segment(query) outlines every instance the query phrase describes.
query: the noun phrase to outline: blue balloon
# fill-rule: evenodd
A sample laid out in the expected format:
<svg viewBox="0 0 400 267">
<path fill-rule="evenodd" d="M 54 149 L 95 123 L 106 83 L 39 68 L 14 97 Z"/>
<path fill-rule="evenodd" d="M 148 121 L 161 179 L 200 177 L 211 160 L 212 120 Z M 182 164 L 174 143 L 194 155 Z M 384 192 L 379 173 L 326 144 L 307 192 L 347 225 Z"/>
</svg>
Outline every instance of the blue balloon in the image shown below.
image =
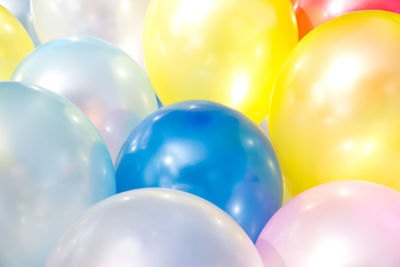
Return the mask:
<svg viewBox="0 0 400 267">
<path fill-rule="evenodd" d="M 270 218 L 282 204 L 282 178 L 276 155 L 269 141 L 256 124 L 239 112 L 219 104 L 207 101 L 186 101 L 164 107 L 148 117 L 136 127 L 122 148 L 117 160 L 116 169 L 117 193 L 133 189 L 149 187 L 162 187 L 185 191 L 199 196 L 217 205 L 233 217 L 254 241 Z"/>
</svg>

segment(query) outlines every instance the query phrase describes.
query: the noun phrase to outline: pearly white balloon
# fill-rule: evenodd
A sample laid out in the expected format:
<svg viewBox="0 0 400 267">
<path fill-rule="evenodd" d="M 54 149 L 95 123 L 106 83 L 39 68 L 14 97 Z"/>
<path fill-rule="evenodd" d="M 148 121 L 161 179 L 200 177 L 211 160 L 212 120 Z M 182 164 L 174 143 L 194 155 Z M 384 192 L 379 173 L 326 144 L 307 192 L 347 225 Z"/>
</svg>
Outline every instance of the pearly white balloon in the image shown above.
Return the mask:
<svg viewBox="0 0 400 267">
<path fill-rule="evenodd" d="M 60 240 L 47 261 L 46 267 L 74 267 L 78 266 L 91 267 L 120 267 L 124 266 L 149 267 L 262 267 L 263 265 L 254 245 L 246 234 L 231 217 L 209 202 L 191 194 L 167 189 L 140 189 L 127 192 L 114 196 L 103 201 L 88 211 L 74 224 L 68 230 Z"/>
<path fill-rule="evenodd" d="M 99 39 L 87 37 L 72 37 L 67 39 L 61 39 L 43 44 L 26 57 L 18 66 L 11 79 L 17 81 L 23 81 L 38 85 L 64 96 L 76 105 L 89 117 L 100 132 L 105 141 L 113 159 L 115 159 L 123 143 L 137 124 L 145 117 L 157 109 L 157 103 L 154 91 L 146 75 L 134 61 L 123 51 Z"/>
<path fill-rule="evenodd" d="M 150 0 L 31 0 L 32 10 L 35 28 L 41 42 L 45 42 L 59 38 L 81 35 L 91 36 L 100 38 L 112 43 L 125 51 L 144 69 L 144 61 L 142 49 L 142 31 L 147 8 Z"/>
</svg>

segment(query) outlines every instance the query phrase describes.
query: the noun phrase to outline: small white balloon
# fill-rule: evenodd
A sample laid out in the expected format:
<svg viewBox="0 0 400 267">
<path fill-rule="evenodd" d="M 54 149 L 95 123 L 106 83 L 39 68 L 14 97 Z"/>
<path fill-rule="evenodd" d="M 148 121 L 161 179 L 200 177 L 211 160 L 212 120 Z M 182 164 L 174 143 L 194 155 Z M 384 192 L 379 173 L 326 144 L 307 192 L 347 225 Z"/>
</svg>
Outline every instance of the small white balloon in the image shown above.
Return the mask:
<svg viewBox="0 0 400 267">
<path fill-rule="evenodd" d="M 38 85 L 64 96 L 76 105 L 89 117 L 100 132 L 105 141 L 113 159 L 117 156 L 122 145 L 136 125 L 145 117 L 157 109 L 157 102 L 154 91 L 147 76 L 129 56 L 121 50 L 99 39 L 87 37 L 72 37 L 67 39 L 60 39 L 43 44 L 26 57 L 18 66 L 11 79 L 15 81 L 23 81 Z"/>
<path fill-rule="evenodd" d="M 142 267 L 262 267 L 263 265 L 254 245 L 242 229 L 224 212 L 209 202 L 193 195 L 183 192 L 165 189 L 141 189 L 126 192 L 106 199 L 88 211 L 63 235 L 47 261 L 46 267 L 74 267 L 78 266 L 91 267 L 121 267 L 125 266 Z"/>
<path fill-rule="evenodd" d="M 41 42 L 45 42 L 59 38 L 81 35 L 91 36 L 100 38 L 112 43 L 125 51 L 144 69 L 144 61 L 142 49 L 142 31 L 147 8 L 150 0 L 50 0 L 32 0 L 31 2 L 35 28 Z"/>
</svg>

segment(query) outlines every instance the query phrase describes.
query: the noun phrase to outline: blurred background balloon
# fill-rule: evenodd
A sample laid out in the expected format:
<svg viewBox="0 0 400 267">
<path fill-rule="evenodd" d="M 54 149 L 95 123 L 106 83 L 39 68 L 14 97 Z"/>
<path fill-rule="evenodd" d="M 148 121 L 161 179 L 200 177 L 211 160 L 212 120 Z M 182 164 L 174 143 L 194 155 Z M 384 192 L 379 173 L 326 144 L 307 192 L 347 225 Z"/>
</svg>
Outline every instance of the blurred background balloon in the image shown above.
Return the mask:
<svg viewBox="0 0 400 267">
<path fill-rule="evenodd" d="M 341 15 L 356 11 L 369 10 L 382 10 L 400 13 L 400 0 L 292 0 L 295 9 L 299 30 L 299 35 L 300 39 L 313 29 L 324 22 Z"/>
<path fill-rule="evenodd" d="M 277 81 L 272 98 L 269 123 L 272 142 L 277 153 L 289 192 L 294 195 L 321 183 L 338 180 L 365 180 L 383 184 L 400 191 L 400 119 L 400 15 L 382 11 L 362 11 L 345 15 L 330 21 L 316 29 L 303 39 L 286 63 Z"/>
<path fill-rule="evenodd" d="M 103 140 L 85 115 L 69 102 L 53 93 L 39 88 L 19 83 L 0 82 L 0 228 L 0 266 L 36 267 L 43 266 L 47 257 L 57 240 L 72 222 L 93 204 L 115 193 L 115 180 L 112 162 Z"/>
<path fill-rule="evenodd" d="M 122 266 L 159 267 L 203 267 L 208 266 L 245 267 L 263 267 L 262 263 L 253 244 L 240 227 L 225 213 L 210 203 L 193 195 L 173 190 L 159 189 L 140 189 L 117 195 L 102 202 L 91 209 L 73 225 L 69 229 L 60 240 L 46 263 L 46 267 L 70 267 L 74 266 L 97 267 Z"/>
<path fill-rule="evenodd" d="M 119 49 L 98 39 L 86 37 L 74 37 L 67 39 L 61 39 L 47 43 L 39 47 L 21 62 L 13 75 L 12 79 L 16 81 L 23 81 L 33 83 L 55 92 L 67 98 L 81 109 L 92 121 L 100 132 L 105 141 L 113 159 L 115 159 L 123 143 L 137 124 L 146 116 L 157 109 L 157 103 L 154 91 L 146 75 L 128 55 Z"/>
<path fill-rule="evenodd" d="M 335 267 L 376 266 L 395 267 L 400 266 L 400 193 L 387 187 L 371 183 L 359 181 L 343 181 L 320 185 L 301 194 L 280 209 L 271 219 L 264 229 L 258 240 L 256 245 L 264 261 L 265 267 Z"/>
<path fill-rule="evenodd" d="M 33 44 L 29 36 L 19 21 L 0 4 L 0 81 L 9 80 L 10 77 L 20 61 L 34 48 Z"/>
<path fill-rule="evenodd" d="M 147 69 L 152 83 L 164 106 L 178 101 L 198 99 L 216 101 L 236 109 L 244 113 L 257 123 L 261 122 L 267 115 L 272 87 L 281 65 L 298 40 L 294 11 L 289 0 L 249 0 L 245 1 L 219 0 L 154 0 L 150 4 L 143 34 L 144 51 Z"/>
<path fill-rule="evenodd" d="M 60 240 L 46 263 L 46 267 L 70 267 L 74 266 L 97 267 L 122 266 L 159 267 L 203 267 L 207 266 L 252 267 L 263 267 L 261 260 L 253 244 L 240 227 L 225 213 L 210 203 L 193 195 L 177 191 L 164 189 L 141 189 L 123 193 L 110 198 L 100 203 L 91 209 L 74 224 L 68 230 Z"/>
<path fill-rule="evenodd" d="M 273 149 L 267 138 L 255 124 L 241 113 L 219 104 L 207 101 L 187 101 L 167 106 L 152 114 L 137 126 L 128 139 L 121 151 L 116 164 L 117 172 L 117 191 L 120 192 L 143 187 L 165 187 L 190 192 L 206 199 L 217 205 L 228 213 L 238 222 L 254 241 L 267 221 L 282 204 L 282 183 L 280 169 Z"/>
<path fill-rule="evenodd" d="M 46 42 L 54 39 L 73 36 L 82 35 L 97 37 L 105 40 L 117 46 L 126 52 L 144 69 L 144 62 L 142 48 L 142 35 L 145 16 L 148 4 L 150 0 L 79 0 L 31 0 L 32 11 L 34 20 L 35 29 L 41 42 Z"/>
<path fill-rule="evenodd" d="M 0 0 L 0 4 L 4 7 L 18 19 L 23 25 L 30 36 L 32 40 L 35 45 L 39 45 L 39 41 L 36 34 L 33 24 L 32 13 L 31 15 L 30 4 L 30 0 Z"/>
</svg>

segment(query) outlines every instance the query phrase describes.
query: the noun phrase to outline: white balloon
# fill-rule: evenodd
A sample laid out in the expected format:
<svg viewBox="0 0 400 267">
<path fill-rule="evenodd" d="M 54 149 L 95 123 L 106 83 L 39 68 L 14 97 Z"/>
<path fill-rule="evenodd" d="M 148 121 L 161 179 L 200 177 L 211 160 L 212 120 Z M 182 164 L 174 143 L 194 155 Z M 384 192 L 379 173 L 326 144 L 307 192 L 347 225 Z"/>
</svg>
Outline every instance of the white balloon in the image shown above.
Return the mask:
<svg viewBox="0 0 400 267">
<path fill-rule="evenodd" d="M 149 114 L 157 109 L 157 103 L 154 91 L 147 76 L 129 56 L 121 50 L 99 39 L 87 37 L 71 38 L 52 41 L 42 45 L 36 49 L 21 62 L 15 71 L 11 79 L 17 81 L 23 81 L 38 85 L 55 92 L 67 98 L 77 106 L 89 117 L 100 132 L 105 141 L 114 161 L 122 145 L 136 125 Z"/>
<path fill-rule="evenodd" d="M 74 224 L 68 230 L 60 240 L 47 261 L 46 267 L 173 267 L 262 267 L 263 265 L 254 245 L 242 229 L 224 212 L 209 202 L 193 195 L 183 192 L 166 189 L 140 189 L 126 192 L 106 199 L 88 211 Z"/>
<path fill-rule="evenodd" d="M 125 51 L 144 69 L 144 61 L 142 49 L 142 31 L 147 8 L 150 0 L 32 0 L 31 3 L 35 28 L 41 42 L 46 42 L 58 38 L 82 35 L 97 37 L 112 43 Z"/>
</svg>

